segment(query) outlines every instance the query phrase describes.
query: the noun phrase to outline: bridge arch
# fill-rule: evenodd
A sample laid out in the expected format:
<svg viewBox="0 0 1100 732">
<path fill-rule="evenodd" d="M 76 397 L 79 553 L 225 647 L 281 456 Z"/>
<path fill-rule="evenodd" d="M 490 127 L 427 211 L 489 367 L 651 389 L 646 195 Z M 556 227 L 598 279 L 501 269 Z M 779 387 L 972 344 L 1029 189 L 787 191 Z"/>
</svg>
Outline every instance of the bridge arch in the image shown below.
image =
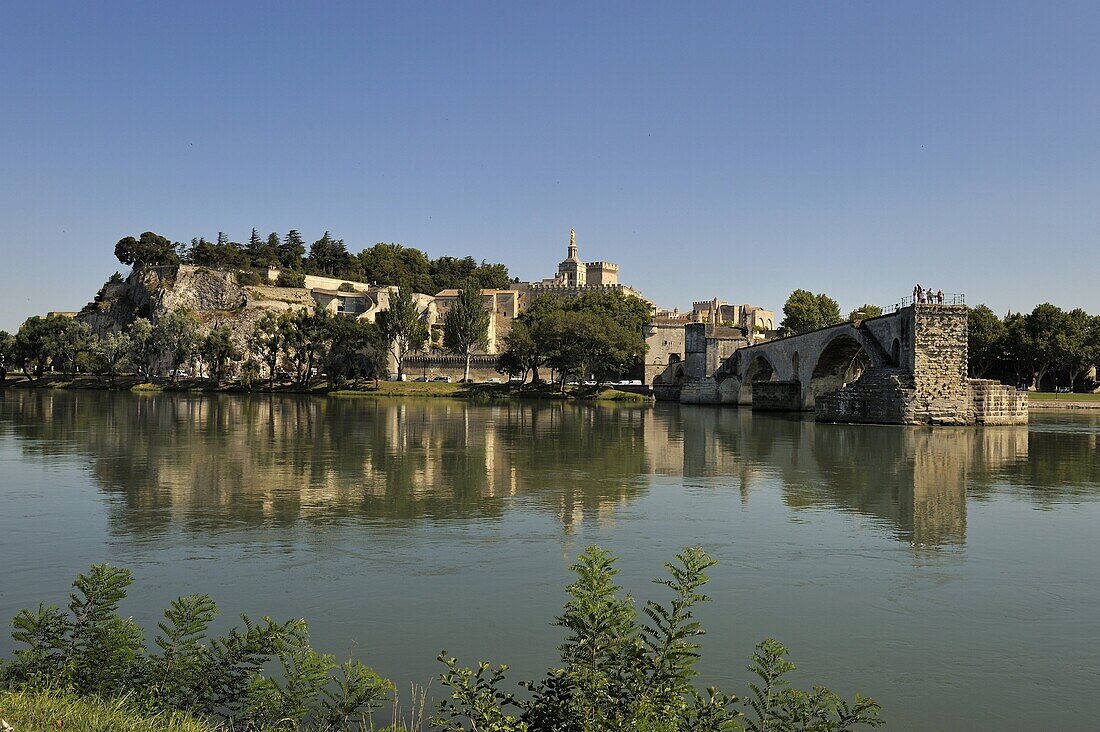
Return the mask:
<svg viewBox="0 0 1100 732">
<path fill-rule="evenodd" d="M 760 381 L 773 381 L 777 379 L 777 371 L 774 365 L 765 353 L 759 352 L 751 356 L 751 359 L 744 368 L 736 401 L 740 405 L 752 405 L 752 383 Z"/>
<path fill-rule="evenodd" d="M 813 409 L 817 396 L 837 390 L 859 378 L 865 370 L 876 364 L 872 354 L 854 333 L 840 330 L 829 339 L 819 353 L 804 388 L 804 408 Z"/>
</svg>

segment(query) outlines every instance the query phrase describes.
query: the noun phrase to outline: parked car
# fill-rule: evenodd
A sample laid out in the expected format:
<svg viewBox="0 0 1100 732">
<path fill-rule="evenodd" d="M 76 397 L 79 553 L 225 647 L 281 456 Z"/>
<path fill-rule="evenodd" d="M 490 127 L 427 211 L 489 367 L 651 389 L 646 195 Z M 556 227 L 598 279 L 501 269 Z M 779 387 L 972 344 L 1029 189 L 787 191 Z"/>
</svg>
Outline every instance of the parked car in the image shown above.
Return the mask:
<svg viewBox="0 0 1100 732">
<path fill-rule="evenodd" d="M 415 382 L 421 382 L 421 383 L 429 381 L 429 377 L 425 376 L 427 375 L 421 375 L 423 376 L 419 376 L 414 379 Z"/>
<path fill-rule="evenodd" d="M 439 375 L 432 378 L 433 383 L 434 382 L 451 383 L 452 380 L 451 377 L 443 375 Z"/>
<path fill-rule="evenodd" d="M 501 384 L 501 379 L 499 378 L 493 377 L 488 379 L 483 383 L 492 384 Z"/>
</svg>

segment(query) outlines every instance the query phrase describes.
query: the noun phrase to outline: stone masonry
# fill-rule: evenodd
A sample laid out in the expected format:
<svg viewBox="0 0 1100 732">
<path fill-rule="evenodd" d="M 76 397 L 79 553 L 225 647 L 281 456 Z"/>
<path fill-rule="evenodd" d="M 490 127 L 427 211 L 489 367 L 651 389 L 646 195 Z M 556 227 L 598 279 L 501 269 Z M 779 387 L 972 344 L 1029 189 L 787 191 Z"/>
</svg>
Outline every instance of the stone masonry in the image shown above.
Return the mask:
<svg viewBox="0 0 1100 732">
<path fill-rule="evenodd" d="M 814 411 L 817 421 L 921 425 L 1026 424 L 1028 416 L 1026 396 L 996 382 L 968 379 L 967 370 L 968 311 L 964 305 L 919 303 L 879 317 L 831 327 L 763 343 L 741 346 L 713 372 L 708 363 L 700 381 L 686 381 L 681 392 L 681 401 L 737 404 L 766 410 Z"/>
<path fill-rule="evenodd" d="M 906 406 L 904 422 L 944 425 L 974 423 L 970 409 L 969 385 L 967 375 L 968 337 L 968 314 L 965 306 L 916 304 L 907 314 L 912 324 L 912 367 L 914 391 Z"/>
</svg>

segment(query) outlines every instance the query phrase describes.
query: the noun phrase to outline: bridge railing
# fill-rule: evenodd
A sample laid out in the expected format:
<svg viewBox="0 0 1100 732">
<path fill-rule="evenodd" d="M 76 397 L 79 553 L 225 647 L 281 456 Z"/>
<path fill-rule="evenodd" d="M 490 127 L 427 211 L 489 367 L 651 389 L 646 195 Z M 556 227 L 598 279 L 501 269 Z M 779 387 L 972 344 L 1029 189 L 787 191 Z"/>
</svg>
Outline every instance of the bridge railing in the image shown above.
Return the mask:
<svg viewBox="0 0 1100 732">
<path fill-rule="evenodd" d="M 934 294 L 926 296 L 926 299 L 920 300 L 919 303 L 954 305 L 966 305 L 965 293 L 944 293 L 942 301 Z M 882 307 L 884 314 L 895 312 L 918 302 L 912 295 L 901 300 L 900 302 Z"/>
</svg>

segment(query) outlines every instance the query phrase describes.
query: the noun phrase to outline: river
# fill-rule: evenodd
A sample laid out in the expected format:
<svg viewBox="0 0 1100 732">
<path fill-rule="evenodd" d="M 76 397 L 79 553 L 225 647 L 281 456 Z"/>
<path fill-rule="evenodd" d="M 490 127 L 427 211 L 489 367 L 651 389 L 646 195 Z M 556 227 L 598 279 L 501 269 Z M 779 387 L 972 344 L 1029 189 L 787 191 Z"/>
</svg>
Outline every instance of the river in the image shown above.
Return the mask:
<svg viewBox="0 0 1100 732">
<path fill-rule="evenodd" d="M 535 402 L 476 405 L 458 401 L 123 393 L 8 389 L 0 392 L 0 611 L 3 620 L 41 600 L 64 605 L 74 574 L 102 560 L 130 568 L 137 577 L 124 610 L 151 629 L 169 600 L 183 593 L 209 592 L 219 604 L 221 628 L 242 612 L 309 619 L 316 648 L 359 657 L 405 688 L 434 678 L 441 648 L 472 664 L 482 659 L 511 664 L 513 679 L 531 678 L 554 663 L 561 632 L 550 624 L 560 609 L 572 559 L 589 544 L 601 544 L 620 556 L 621 584 L 640 599 L 665 597 L 650 581 L 683 545 L 701 545 L 719 560 L 707 589 L 713 600 L 698 613 L 706 629 L 700 680 L 741 693 L 749 679 L 745 668 L 755 642 L 772 635 L 791 647 L 798 684 L 822 683 L 850 698 L 857 690 L 881 701 L 890 730 L 1096 729 L 1100 700 L 1100 413 L 1033 412 L 1030 427 L 936 429 L 815 424 L 809 419 L 741 410 L 659 404 L 642 408 Z M 0 656 L 9 657 L 13 644 L 0 637 Z"/>
</svg>

